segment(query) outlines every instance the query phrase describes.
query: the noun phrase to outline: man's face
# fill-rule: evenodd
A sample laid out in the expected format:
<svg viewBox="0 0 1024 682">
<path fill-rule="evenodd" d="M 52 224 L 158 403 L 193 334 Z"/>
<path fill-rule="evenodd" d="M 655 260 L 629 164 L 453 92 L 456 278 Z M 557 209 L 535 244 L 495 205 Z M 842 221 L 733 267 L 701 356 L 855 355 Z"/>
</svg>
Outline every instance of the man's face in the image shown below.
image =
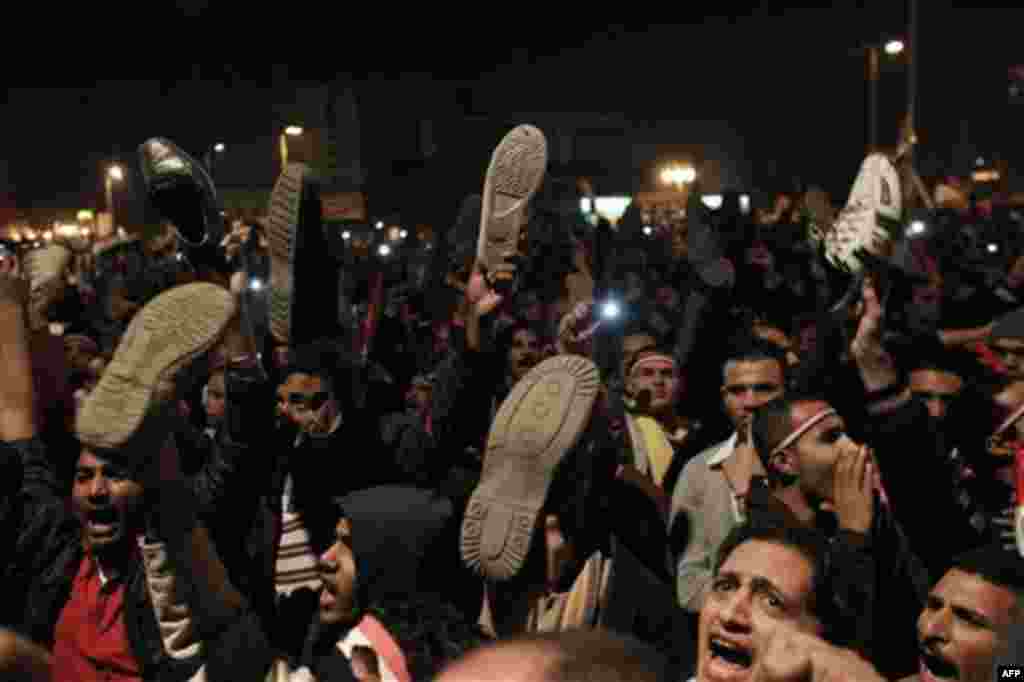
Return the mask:
<svg viewBox="0 0 1024 682">
<path fill-rule="evenodd" d="M 626 377 L 628 373 L 628 369 L 631 365 L 636 353 L 642 349 L 657 345 L 657 340 L 649 334 L 636 334 L 623 337 L 622 347 L 623 363 L 621 371 L 621 376 Z"/>
<path fill-rule="evenodd" d="M 771 359 L 744 361 L 732 361 L 726 364 L 724 375 L 725 382 L 722 391 L 727 415 L 737 429 L 742 425 L 748 423 L 756 409 L 781 396 L 784 391 L 783 371 L 778 361 Z"/>
<path fill-rule="evenodd" d="M 1024 340 L 1010 339 L 997 339 L 992 344 L 992 349 L 1002 362 L 1008 371 L 1008 375 L 1011 379 L 1020 380 L 1024 380 Z"/>
<path fill-rule="evenodd" d="M 846 435 L 843 420 L 837 415 L 832 415 L 823 419 L 800 436 L 796 442 L 787 449 L 795 454 L 795 469 L 788 472 L 799 476 L 801 488 L 812 499 L 820 501 L 832 501 L 834 497 L 834 485 L 835 467 L 840 457 L 855 453 L 860 446 Z M 794 431 L 823 411 L 831 408 L 824 402 L 797 403 L 793 409 L 791 426 Z"/>
<path fill-rule="evenodd" d="M 223 418 L 225 413 L 226 397 L 225 378 L 224 372 L 216 372 L 211 378 L 207 385 L 207 392 L 205 410 L 208 418 L 214 420 L 218 420 Z"/>
<path fill-rule="evenodd" d="M 321 557 L 318 563 L 318 568 L 323 585 L 319 605 L 319 620 L 322 625 L 332 625 L 343 623 L 352 618 L 355 601 L 356 563 L 353 550 L 351 526 L 348 520 L 343 518 L 336 524 L 336 541 Z"/>
<path fill-rule="evenodd" d="M 949 571 L 932 590 L 918 621 L 918 637 L 921 648 L 920 669 L 920 682 L 942 682 L 956 679 L 960 682 L 984 682 L 991 679 L 994 661 L 1006 644 L 1007 630 L 1019 617 L 1016 598 L 1012 591 L 988 582 L 980 577 L 954 568 Z"/>
<path fill-rule="evenodd" d="M 521 329 L 514 334 L 508 356 L 509 373 L 513 380 L 518 381 L 540 362 L 542 350 L 539 337 L 532 331 L 525 329 Z"/>
<path fill-rule="evenodd" d="M 750 540 L 734 549 L 713 579 L 711 587 L 700 611 L 698 637 L 697 682 L 748 682 L 758 662 L 757 651 L 758 643 L 766 641 L 774 630 L 783 626 L 811 634 L 820 634 L 821 625 L 812 612 L 813 567 L 810 561 L 794 549 L 770 541 Z"/>
<path fill-rule="evenodd" d="M 127 542 L 136 527 L 136 513 L 141 504 L 143 496 L 143 487 L 139 482 L 132 480 L 124 469 L 87 451 L 82 451 L 78 461 L 72 488 L 72 503 L 75 514 L 82 524 L 83 538 L 87 548 L 94 552 L 99 553 Z"/>
<path fill-rule="evenodd" d="M 326 387 L 324 382 L 320 377 L 302 373 L 291 373 L 278 390 L 278 413 L 286 418 L 301 429 L 307 428 L 315 418 L 317 414 L 332 398 Z"/>
<path fill-rule="evenodd" d="M 636 396 L 642 391 L 648 391 L 651 397 L 649 411 L 654 414 L 661 414 L 671 411 L 677 403 L 682 382 L 680 373 L 676 365 L 667 359 L 645 358 L 634 367 L 628 382 L 628 387 L 630 394 Z"/>
<path fill-rule="evenodd" d="M 945 418 L 949 404 L 959 393 L 963 386 L 962 380 L 956 375 L 949 372 L 928 369 L 914 370 L 910 376 L 910 386 L 913 394 L 924 402 L 927 407 L 929 414 L 933 419 L 940 420 Z"/>
</svg>

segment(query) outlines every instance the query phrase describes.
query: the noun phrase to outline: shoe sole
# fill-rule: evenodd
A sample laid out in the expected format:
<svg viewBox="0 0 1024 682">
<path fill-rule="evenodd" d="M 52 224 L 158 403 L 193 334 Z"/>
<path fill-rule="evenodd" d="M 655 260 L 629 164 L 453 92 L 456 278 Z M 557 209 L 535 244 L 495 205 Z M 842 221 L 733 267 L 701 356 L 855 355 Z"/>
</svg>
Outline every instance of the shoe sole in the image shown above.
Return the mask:
<svg viewBox="0 0 1024 682">
<path fill-rule="evenodd" d="M 268 293 L 268 309 L 271 333 L 279 343 L 288 343 L 291 339 L 294 284 L 294 266 L 303 186 L 310 170 L 307 165 L 292 162 L 282 171 L 273 190 L 268 211 L 267 232 L 268 248 L 270 256 L 270 289 Z"/>
<path fill-rule="evenodd" d="M 559 356 L 545 361 L 530 371 L 515 387 L 500 407 L 489 434 L 480 482 L 470 499 L 462 526 L 460 544 L 463 561 L 468 567 L 492 580 L 508 580 L 518 573 L 525 562 L 544 502 L 558 465 L 579 439 L 587 424 L 600 386 L 599 372 L 595 364 L 581 356 Z"/>
<path fill-rule="evenodd" d="M 140 429 L 144 419 L 152 407 L 162 382 L 173 377 L 175 373 L 212 348 L 225 331 L 236 311 L 236 304 L 230 292 L 213 284 L 196 283 L 176 287 L 157 296 L 134 317 L 95 389 L 83 404 L 76 423 L 76 430 L 81 441 L 92 447 L 110 450 L 122 448 Z"/>
<path fill-rule="evenodd" d="M 520 125 L 507 134 L 494 151 L 486 174 L 483 195 L 482 215 L 477 251 L 477 259 L 489 274 L 500 270 L 506 258 L 516 253 L 526 208 L 543 181 L 547 164 L 547 143 L 543 132 L 534 126 Z"/>
</svg>

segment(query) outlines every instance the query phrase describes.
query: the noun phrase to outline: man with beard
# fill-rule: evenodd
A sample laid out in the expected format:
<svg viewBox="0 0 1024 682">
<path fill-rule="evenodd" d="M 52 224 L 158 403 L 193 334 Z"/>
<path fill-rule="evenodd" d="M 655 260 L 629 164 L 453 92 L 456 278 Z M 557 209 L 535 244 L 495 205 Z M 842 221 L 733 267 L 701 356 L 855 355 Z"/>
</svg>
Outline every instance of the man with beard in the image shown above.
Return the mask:
<svg viewBox="0 0 1024 682">
<path fill-rule="evenodd" d="M 871 450 L 848 437 L 844 421 L 826 401 L 811 396 L 794 396 L 769 403 L 755 414 L 752 429 L 754 443 L 773 493 L 800 522 L 828 533 L 843 558 L 834 560 L 833 573 L 842 582 L 841 593 L 850 604 L 858 604 L 858 643 L 869 653 L 883 675 L 905 674 L 914 663 L 907 658 L 909 632 L 900 627 L 911 620 L 923 604 L 929 576 L 919 558 L 913 553 L 903 531 L 889 508 Z"/>
<path fill-rule="evenodd" d="M 992 679 L 997 658 L 1008 646 L 1010 628 L 1024 624 L 1024 561 L 1018 555 L 1006 552 L 997 546 L 986 546 L 954 559 L 953 566 L 933 588 L 917 622 L 920 663 L 919 674 L 906 678 L 903 682 L 984 682 Z"/>
</svg>

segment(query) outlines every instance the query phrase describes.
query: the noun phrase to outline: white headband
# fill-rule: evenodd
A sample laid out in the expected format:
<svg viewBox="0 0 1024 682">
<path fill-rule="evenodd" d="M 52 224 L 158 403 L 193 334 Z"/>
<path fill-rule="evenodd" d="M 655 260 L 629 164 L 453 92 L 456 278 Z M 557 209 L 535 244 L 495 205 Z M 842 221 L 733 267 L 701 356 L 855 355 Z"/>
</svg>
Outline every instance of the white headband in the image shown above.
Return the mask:
<svg viewBox="0 0 1024 682">
<path fill-rule="evenodd" d="M 998 435 L 1006 430 L 1024 415 L 1024 405 L 1022 405 L 1014 411 L 1000 426 L 995 432 L 994 435 Z"/>
<path fill-rule="evenodd" d="M 788 447 L 796 441 L 810 429 L 828 417 L 837 414 L 836 409 L 828 408 L 810 418 L 802 425 L 788 436 L 777 446 L 772 451 L 770 456 L 774 456 Z"/>
</svg>

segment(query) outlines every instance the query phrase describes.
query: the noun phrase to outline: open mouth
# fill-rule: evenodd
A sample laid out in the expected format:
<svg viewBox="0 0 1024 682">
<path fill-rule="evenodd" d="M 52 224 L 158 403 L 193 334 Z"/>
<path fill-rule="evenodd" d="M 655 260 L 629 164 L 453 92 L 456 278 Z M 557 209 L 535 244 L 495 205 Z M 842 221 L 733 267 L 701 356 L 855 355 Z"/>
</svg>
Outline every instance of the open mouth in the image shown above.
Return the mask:
<svg viewBox="0 0 1024 682">
<path fill-rule="evenodd" d="M 956 665 L 941 657 L 928 652 L 921 652 L 921 665 L 922 679 L 945 680 L 955 680 L 959 679 L 959 673 Z"/>
<path fill-rule="evenodd" d="M 752 652 L 740 645 L 718 638 L 712 638 L 709 647 L 712 658 L 712 661 L 719 661 L 737 669 L 748 670 L 752 665 Z"/>
<path fill-rule="evenodd" d="M 116 532 L 119 520 L 117 512 L 112 508 L 106 508 L 88 512 L 86 516 L 86 527 L 90 534 L 96 536 L 101 536 L 112 535 Z"/>
</svg>

